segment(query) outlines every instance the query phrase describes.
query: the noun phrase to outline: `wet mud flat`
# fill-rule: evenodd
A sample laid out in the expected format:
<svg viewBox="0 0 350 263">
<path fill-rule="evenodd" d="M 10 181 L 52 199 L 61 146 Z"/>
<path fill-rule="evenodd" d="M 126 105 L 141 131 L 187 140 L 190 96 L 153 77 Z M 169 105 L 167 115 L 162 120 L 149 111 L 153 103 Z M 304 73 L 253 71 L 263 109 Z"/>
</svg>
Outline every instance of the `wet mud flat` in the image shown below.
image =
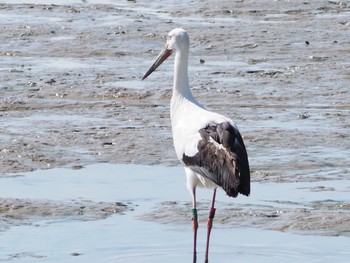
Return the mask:
<svg viewBox="0 0 350 263">
<path fill-rule="evenodd" d="M 305 245 L 321 242 L 318 253 L 329 253 L 339 262 L 347 262 L 348 255 L 328 244 L 336 244 L 349 236 L 349 180 L 350 142 L 349 138 L 350 118 L 350 48 L 350 8 L 346 2 L 330 1 L 297 2 L 291 1 L 219 1 L 208 3 L 200 1 L 177 5 L 172 2 L 152 3 L 145 1 L 29 1 L 25 4 L 1 0 L 0 49 L 0 160 L 1 186 L 0 226 L 2 237 L 11 241 L 25 232 L 34 233 L 39 229 L 55 235 L 62 232 L 62 241 L 69 236 L 65 229 L 76 228 L 75 238 L 63 248 L 64 254 L 76 259 L 95 250 L 97 259 L 100 255 L 92 244 L 79 245 L 82 234 L 94 229 L 115 234 L 130 235 L 129 221 L 141 232 L 148 228 L 161 236 L 162 244 L 141 235 L 146 240 L 161 247 L 161 251 L 152 250 L 151 263 L 158 257 L 163 260 L 170 250 L 164 244 L 173 244 L 180 254 L 190 258 L 181 241 L 191 239 L 188 223 L 188 197 L 184 184 L 183 172 L 178 165 L 172 144 L 169 110 L 172 80 L 172 59 L 145 81 L 139 81 L 162 47 L 166 33 L 177 26 L 187 29 L 191 36 L 190 64 L 189 74 L 194 96 L 208 108 L 229 116 L 235 120 L 244 136 L 250 159 L 254 186 L 252 196 L 247 199 L 226 199 L 222 195 L 217 217 L 218 237 L 228 238 L 225 232 L 234 234 L 252 227 L 265 240 L 266 235 L 272 236 L 272 244 L 255 255 L 255 262 L 266 262 L 267 254 L 278 247 L 279 239 L 290 238 Z M 32 247 L 24 245 L 14 252 L 9 242 L 0 260 L 23 260 L 43 257 L 59 262 L 60 257 L 49 258 L 50 251 L 56 256 L 53 246 L 41 251 L 39 241 Z M 142 176 L 119 181 L 109 176 L 125 172 L 124 176 L 142 174 L 144 170 L 133 164 L 144 164 L 162 179 L 151 177 L 151 183 L 158 187 L 151 190 L 127 191 L 129 185 L 138 185 L 138 180 L 147 185 Z M 72 193 L 86 183 L 86 191 L 76 195 L 67 194 L 66 182 L 62 181 L 41 193 L 42 185 L 36 185 L 28 171 L 38 171 L 43 181 L 75 178 L 76 173 L 83 176 L 69 188 Z M 92 169 L 103 182 L 85 175 L 93 163 L 130 164 L 126 171 L 118 166 L 107 170 Z M 132 241 L 141 237 L 137 233 L 125 242 L 133 249 L 118 260 L 133 262 L 141 245 L 135 246 Z M 115 258 L 114 244 L 103 243 L 103 259 Z M 174 172 L 180 177 L 175 191 L 170 191 L 166 176 Z M 299 256 L 286 254 L 292 245 L 275 253 L 277 263 L 279 254 L 296 259 L 302 258 L 303 248 L 298 247 Z M 202 221 L 206 218 L 208 193 L 204 192 L 200 201 Z M 237 246 L 239 251 L 232 251 L 246 259 L 253 249 Z M 223 262 L 231 248 L 221 244 L 224 249 L 215 253 Z M 105 236 L 96 231 L 88 237 L 106 240 Z M 309 250 L 303 259 L 313 259 L 316 252 Z M 289 233 L 307 234 L 310 239 L 297 237 Z M 156 191 L 163 197 L 144 197 Z M 61 194 L 54 195 L 56 186 L 61 184 Z M 6 192 L 6 181 L 16 185 Z M 278 230 L 287 236 L 280 237 L 271 230 Z M 97 183 L 103 190 L 94 195 Z M 77 251 L 74 247 L 87 248 L 85 252 Z M 178 238 L 177 242 L 170 240 L 170 236 Z M 138 255 L 148 255 L 146 249 Z M 119 191 L 125 195 L 113 195 Z M 123 252 L 123 244 L 117 246 Z M 115 187 L 122 184 L 125 189 Z"/>
<path fill-rule="evenodd" d="M 92 1 L 43 4 L 39 1 L 28 1 L 29 4 L 1 3 L 2 18 L 0 34 L 2 40 L 0 69 L 2 77 L 0 89 L 0 151 L 1 173 L 60 167 L 78 168 L 94 162 L 158 164 L 178 165 L 172 145 L 169 113 L 172 79 L 172 61 L 163 65 L 155 75 L 143 82 L 139 81 L 163 45 L 164 37 L 170 29 L 182 26 L 191 33 L 190 79 L 194 95 L 209 109 L 217 111 L 233 118 L 244 136 L 250 157 L 254 180 L 308 180 L 336 177 L 342 178 L 349 173 L 348 167 L 350 143 L 348 139 L 349 117 L 349 6 L 342 2 L 320 1 L 309 3 L 278 1 L 272 5 L 262 1 L 220 1 L 215 4 L 193 1 L 190 8 L 181 5 L 148 3 L 142 1 L 100 4 Z"/>
</svg>

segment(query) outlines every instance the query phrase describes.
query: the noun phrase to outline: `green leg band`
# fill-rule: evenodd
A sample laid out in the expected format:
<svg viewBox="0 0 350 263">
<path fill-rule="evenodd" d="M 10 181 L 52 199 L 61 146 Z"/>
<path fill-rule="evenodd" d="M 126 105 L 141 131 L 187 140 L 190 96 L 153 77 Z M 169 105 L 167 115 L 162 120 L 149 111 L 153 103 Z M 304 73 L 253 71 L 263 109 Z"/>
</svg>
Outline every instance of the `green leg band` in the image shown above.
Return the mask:
<svg viewBox="0 0 350 263">
<path fill-rule="evenodd" d="M 197 209 L 193 208 L 192 210 L 191 208 L 192 219 L 197 219 Z"/>
</svg>

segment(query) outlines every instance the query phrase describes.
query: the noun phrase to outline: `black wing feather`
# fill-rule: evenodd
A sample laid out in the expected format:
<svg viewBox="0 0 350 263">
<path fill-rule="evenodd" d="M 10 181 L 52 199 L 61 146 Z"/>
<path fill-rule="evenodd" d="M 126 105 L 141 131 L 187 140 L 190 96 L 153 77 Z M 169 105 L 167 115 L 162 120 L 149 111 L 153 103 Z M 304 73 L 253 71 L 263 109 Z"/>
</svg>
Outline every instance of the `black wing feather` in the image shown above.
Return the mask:
<svg viewBox="0 0 350 263">
<path fill-rule="evenodd" d="M 202 138 L 197 145 L 198 153 L 193 156 L 187 156 L 183 154 L 183 163 L 188 166 L 196 172 L 207 178 L 223 188 L 229 196 L 236 197 L 240 193 L 248 196 L 250 193 L 250 174 L 248 158 L 245 146 L 242 137 L 237 129 L 228 122 L 224 122 L 216 125 L 209 125 L 199 130 L 199 132 Z M 221 145 L 223 145 L 219 147 L 209 139 L 211 138 Z"/>
</svg>

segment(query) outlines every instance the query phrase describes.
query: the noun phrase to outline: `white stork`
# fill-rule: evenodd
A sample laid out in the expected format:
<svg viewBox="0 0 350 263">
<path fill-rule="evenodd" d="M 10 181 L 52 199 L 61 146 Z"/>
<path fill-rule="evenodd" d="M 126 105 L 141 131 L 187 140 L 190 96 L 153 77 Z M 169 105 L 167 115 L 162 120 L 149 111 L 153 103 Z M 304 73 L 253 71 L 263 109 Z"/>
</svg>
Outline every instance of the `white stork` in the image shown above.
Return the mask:
<svg viewBox="0 0 350 263">
<path fill-rule="evenodd" d="M 250 195 L 250 173 L 248 159 L 246 149 L 242 138 L 237 127 L 232 120 L 222 115 L 207 110 L 199 103 L 194 98 L 190 90 L 188 75 L 189 35 L 184 29 L 178 28 L 169 32 L 165 46 L 160 53 L 153 64 L 144 76 L 142 80 L 146 78 L 164 62 L 175 51 L 174 76 L 173 89 L 170 108 L 173 139 L 175 150 L 178 158 L 184 166 L 187 179 L 187 186 L 192 196 L 192 220 L 194 236 L 193 257 L 193 262 L 196 262 L 196 253 L 197 231 L 198 227 L 196 203 L 196 187 L 199 186 L 209 187 L 214 189 L 207 226 L 207 234 L 205 262 L 208 262 L 208 254 L 210 234 L 215 213 L 214 205 L 217 187 L 222 187 L 228 196 L 235 197 L 239 194 Z"/>
</svg>

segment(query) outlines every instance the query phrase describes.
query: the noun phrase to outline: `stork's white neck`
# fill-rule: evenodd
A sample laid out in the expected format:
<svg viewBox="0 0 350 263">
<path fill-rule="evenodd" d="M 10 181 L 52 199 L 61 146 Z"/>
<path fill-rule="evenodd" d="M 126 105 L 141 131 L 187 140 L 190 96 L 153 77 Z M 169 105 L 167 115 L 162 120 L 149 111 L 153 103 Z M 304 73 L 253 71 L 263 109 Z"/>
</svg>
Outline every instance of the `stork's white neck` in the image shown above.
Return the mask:
<svg viewBox="0 0 350 263">
<path fill-rule="evenodd" d="M 177 51 L 175 55 L 174 68 L 174 75 L 173 92 L 173 96 L 182 96 L 188 98 L 188 99 L 193 98 L 192 94 L 190 90 L 188 76 L 188 49 L 183 49 L 185 50 Z"/>
<path fill-rule="evenodd" d="M 189 51 L 187 47 L 182 50 L 178 50 L 175 55 L 174 72 L 174 76 L 173 91 L 171 101 L 171 109 L 170 107 L 172 121 L 176 121 L 174 120 L 177 119 L 177 115 L 181 109 L 186 111 L 187 107 L 185 107 L 190 105 L 202 107 L 194 98 L 191 92 L 189 84 L 188 75 L 188 55 Z"/>
<path fill-rule="evenodd" d="M 170 111 L 173 125 L 179 114 L 179 110 L 183 109 L 184 104 L 191 103 L 194 99 L 190 90 L 188 76 L 188 49 L 185 49 L 177 51 L 175 55 L 174 68 L 174 75 L 173 90 L 172 94 Z"/>
</svg>

